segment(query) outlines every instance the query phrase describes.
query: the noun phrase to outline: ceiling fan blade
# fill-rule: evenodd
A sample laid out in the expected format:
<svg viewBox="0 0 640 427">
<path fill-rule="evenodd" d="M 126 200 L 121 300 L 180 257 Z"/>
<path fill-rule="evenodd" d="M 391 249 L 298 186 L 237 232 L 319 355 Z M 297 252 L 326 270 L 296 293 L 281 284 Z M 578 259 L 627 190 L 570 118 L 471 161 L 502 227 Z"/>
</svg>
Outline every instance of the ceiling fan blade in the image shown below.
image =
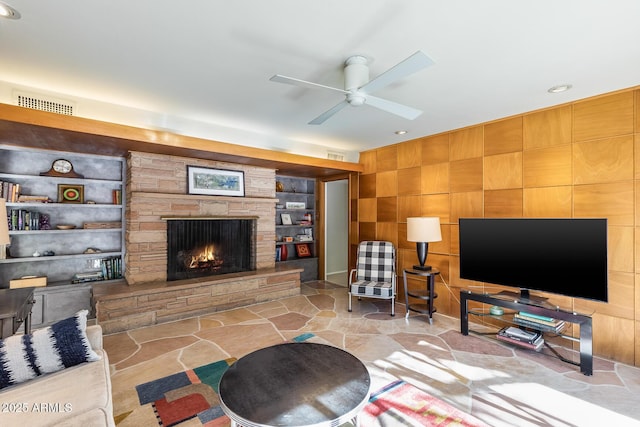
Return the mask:
<svg viewBox="0 0 640 427">
<path fill-rule="evenodd" d="M 366 93 L 372 93 L 398 80 L 400 80 L 430 65 L 434 64 L 434 61 L 421 51 L 417 51 L 417 52 L 380 75 L 361 87 L 359 90 Z"/>
<path fill-rule="evenodd" d="M 317 89 L 327 89 L 345 94 L 349 93 L 342 89 L 315 83 L 302 80 L 277 74 L 268 79 L 271 81 L 302 87 Z"/>
<path fill-rule="evenodd" d="M 422 114 L 422 111 L 417 109 L 400 104 L 380 98 L 370 95 L 366 95 L 366 99 L 365 104 L 375 107 L 382 110 L 399 116 L 409 120 L 413 120 Z"/>
<path fill-rule="evenodd" d="M 308 123 L 314 125 L 319 125 L 321 124 L 342 109 L 349 104 L 346 100 L 344 100 L 322 114 Z"/>
</svg>

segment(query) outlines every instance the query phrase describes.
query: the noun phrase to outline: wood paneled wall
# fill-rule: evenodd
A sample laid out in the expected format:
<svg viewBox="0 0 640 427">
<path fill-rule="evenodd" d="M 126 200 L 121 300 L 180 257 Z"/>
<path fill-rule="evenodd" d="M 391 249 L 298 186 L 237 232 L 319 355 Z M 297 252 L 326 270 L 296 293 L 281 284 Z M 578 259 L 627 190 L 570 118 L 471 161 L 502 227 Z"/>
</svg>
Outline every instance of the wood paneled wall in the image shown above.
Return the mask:
<svg viewBox="0 0 640 427">
<path fill-rule="evenodd" d="M 428 263 L 440 269 L 444 281 L 437 281 L 437 311 L 459 318 L 459 292 L 460 288 L 490 292 L 501 290 L 498 286 L 464 280 L 459 277 L 458 223 L 459 217 L 607 217 L 608 227 L 609 304 L 546 294 L 552 303 L 584 313 L 594 313 L 594 354 L 640 366 L 640 89 L 636 87 L 547 109 L 392 145 L 361 153 L 360 161 L 365 171 L 352 181 L 357 184 L 351 191 L 351 254 L 360 240 L 391 240 L 398 248 L 398 272 L 417 262 L 415 244 L 406 241 L 406 218 L 412 216 L 437 216 L 441 219 L 443 240 L 429 245 Z"/>
</svg>

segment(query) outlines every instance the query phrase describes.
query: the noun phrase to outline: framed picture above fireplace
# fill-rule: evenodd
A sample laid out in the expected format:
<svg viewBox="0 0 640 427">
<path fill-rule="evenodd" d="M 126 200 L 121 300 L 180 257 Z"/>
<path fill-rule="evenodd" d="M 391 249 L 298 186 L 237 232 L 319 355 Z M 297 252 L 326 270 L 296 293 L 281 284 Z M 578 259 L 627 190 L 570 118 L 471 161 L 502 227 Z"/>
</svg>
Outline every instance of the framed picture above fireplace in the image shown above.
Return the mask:
<svg viewBox="0 0 640 427">
<path fill-rule="evenodd" d="M 198 167 L 187 165 L 188 194 L 201 195 L 245 196 L 244 183 L 244 171 L 218 169 L 202 167 Z"/>
</svg>

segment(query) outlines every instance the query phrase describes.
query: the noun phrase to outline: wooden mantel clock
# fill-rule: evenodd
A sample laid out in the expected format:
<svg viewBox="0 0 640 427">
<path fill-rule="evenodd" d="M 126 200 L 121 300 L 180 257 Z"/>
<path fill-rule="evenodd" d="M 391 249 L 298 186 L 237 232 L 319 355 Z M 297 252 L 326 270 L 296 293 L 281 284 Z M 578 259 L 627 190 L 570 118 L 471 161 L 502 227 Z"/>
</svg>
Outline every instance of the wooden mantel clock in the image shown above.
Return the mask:
<svg viewBox="0 0 640 427">
<path fill-rule="evenodd" d="M 70 178 L 84 178 L 84 175 L 78 173 L 74 171 L 72 163 L 68 160 L 64 159 L 55 159 L 52 164 L 50 170 L 40 173 L 41 176 L 61 177 Z"/>
</svg>

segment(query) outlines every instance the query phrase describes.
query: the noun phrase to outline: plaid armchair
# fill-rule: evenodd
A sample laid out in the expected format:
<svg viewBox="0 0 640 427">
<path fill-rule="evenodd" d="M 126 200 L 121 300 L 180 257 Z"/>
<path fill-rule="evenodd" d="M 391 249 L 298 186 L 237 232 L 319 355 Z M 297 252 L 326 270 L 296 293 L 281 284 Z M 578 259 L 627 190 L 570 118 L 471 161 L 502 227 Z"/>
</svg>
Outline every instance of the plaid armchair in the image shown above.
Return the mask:
<svg viewBox="0 0 640 427">
<path fill-rule="evenodd" d="M 349 294 L 348 311 L 352 312 L 352 296 L 357 296 L 359 300 L 363 297 L 369 298 L 391 299 L 391 316 L 395 316 L 396 280 L 395 263 L 396 253 L 394 245 L 390 242 L 384 241 L 364 241 L 359 244 L 357 252 L 356 268 L 351 270 L 349 276 Z"/>
</svg>

